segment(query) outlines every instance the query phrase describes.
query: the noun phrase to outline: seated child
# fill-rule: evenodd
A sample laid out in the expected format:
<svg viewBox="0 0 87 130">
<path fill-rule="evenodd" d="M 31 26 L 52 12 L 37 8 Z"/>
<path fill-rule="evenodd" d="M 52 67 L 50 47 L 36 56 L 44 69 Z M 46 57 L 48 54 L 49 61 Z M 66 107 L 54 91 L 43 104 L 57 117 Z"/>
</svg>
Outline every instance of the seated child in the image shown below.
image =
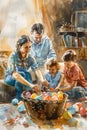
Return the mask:
<svg viewBox="0 0 87 130">
<path fill-rule="evenodd" d="M 45 77 L 49 84 L 48 87 L 50 90 L 54 90 L 58 85 L 62 76 L 62 74 L 59 70 L 60 67 L 59 66 L 58 62 L 54 59 L 50 59 L 46 64 L 46 68 L 48 71 L 45 75 Z"/>
<path fill-rule="evenodd" d="M 60 89 L 59 86 L 55 89 L 58 89 L 65 92 L 71 97 L 72 97 L 77 100 L 78 99 L 79 99 L 86 96 L 87 94 L 87 80 L 85 80 L 85 78 L 79 66 L 76 62 L 76 52 L 74 50 L 70 49 L 71 50 L 67 50 L 64 54 L 62 58 L 63 58 L 64 64 L 64 69 L 63 71 L 64 77 L 66 80 L 68 84 L 66 87 L 61 87 L 62 85 L 60 84 Z"/>
</svg>

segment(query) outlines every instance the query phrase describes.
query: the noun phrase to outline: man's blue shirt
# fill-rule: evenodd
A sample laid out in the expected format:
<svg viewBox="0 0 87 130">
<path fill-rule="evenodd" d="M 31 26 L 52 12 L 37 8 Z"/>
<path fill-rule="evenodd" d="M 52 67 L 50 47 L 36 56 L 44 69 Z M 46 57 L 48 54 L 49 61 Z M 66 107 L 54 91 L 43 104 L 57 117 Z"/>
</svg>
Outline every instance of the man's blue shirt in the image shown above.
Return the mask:
<svg viewBox="0 0 87 130">
<path fill-rule="evenodd" d="M 31 49 L 30 54 L 35 57 L 37 63 L 39 67 L 42 66 L 43 66 L 47 59 L 54 57 L 52 58 L 56 59 L 56 55 L 54 50 L 52 44 L 51 40 L 46 36 L 43 36 L 41 42 L 39 43 L 35 43 L 31 37 L 31 39 L 33 43 L 32 42 L 32 46 Z"/>
</svg>

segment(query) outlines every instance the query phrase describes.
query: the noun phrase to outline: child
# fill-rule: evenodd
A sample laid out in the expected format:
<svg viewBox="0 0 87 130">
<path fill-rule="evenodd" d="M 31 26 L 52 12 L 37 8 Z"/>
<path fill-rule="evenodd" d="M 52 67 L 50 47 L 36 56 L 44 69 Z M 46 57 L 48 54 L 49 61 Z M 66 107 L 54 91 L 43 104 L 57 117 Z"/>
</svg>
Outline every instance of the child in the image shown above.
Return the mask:
<svg viewBox="0 0 87 130">
<path fill-rule="evenodd" d="M 49 84 L 48 87 L 49 89 L 54 90 L 58 85 L 60 81 L 62 74 L 59 70 L 59 66 L 58 62 L 54 59 L 50 59 L 46 64 L 46 67 L 48 71 L 45 76 L 45 77 Z"/>
<path fill-rule="evenodd" d="M 63 69 L 64 76 L 68 84 L 66 87 L 61 88 L 59 89 L 67 93 L 69 96 L 74 98 L 75 99 L 79 99 L 86 96 L 87 92 L 87 81 L 86 81 L 84 76 L 79 66 L 76 62 L 76 53 L 75 51 L 70 49 L 71 50 L 66 51 L 63 56 L 62 59 L 63 57 L 64 65 L 64 71 Z"/>
</svg>

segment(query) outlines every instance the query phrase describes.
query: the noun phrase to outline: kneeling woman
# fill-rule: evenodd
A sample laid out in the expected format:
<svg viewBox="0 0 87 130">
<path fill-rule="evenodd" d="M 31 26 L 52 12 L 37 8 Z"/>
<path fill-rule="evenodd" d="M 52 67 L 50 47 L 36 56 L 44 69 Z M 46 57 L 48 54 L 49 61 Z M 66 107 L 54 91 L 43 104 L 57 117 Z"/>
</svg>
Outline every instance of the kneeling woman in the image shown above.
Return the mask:
<svg viewBox="0 0 87 130">
<path fill-rule="evenodd" d="M 17 42 L 16 47 L 16 51 L 12 52 L 12 53 L 9 58 L 8 63 L 8 67 L 6 73 L 5 72 L 4 82 L 9 85 L 14 86 L 16 90 L 16 98 L 19 100 L 21 100 L 21 94 L 23 90 L 23 88 L 26 90 L 28 90 L 32 88 L 36 88 L 37 92 L 38 90 L 38 89 L 37 85 L 32 84 L 32 79 L 30 73 L 28 71 L 29 68 L 31 67 L 33 71 L 35 71 L 36 74 L 39 79 L 42 83 L 43 84 L 47 82 L 45 81 L 44 81 L 41 73 L 38 69 L 37 65 L 34 58 L 29 54 L 29 52 L 31 48 L 31 42 L 28 36 L 24 35 L 22 35 Z"/>
</svg>

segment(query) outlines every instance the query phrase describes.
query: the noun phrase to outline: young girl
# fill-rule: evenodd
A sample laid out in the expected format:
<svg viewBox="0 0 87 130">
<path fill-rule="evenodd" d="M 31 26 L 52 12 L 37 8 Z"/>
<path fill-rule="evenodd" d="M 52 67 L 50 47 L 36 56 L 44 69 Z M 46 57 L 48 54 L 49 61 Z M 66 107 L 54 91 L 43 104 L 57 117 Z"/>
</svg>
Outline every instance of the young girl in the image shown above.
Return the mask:
<svg viewBox="0 0 87 130">
<path fill-rule="evenodd" d="M 62 74 L 59 70 L 59 66 L 58 62 L 54 59 L 50 59 L 46 64 L 46 67 L 48 71 L 45 76 L 45 77 L 49 84 L 48 87 L 49 89 L 54 90 L 58 85 L 60 81 Z"/>
<path fill-rule="evenodd" d="M 60 90 L 61 90 L 67 93 L 69 96 L 74 98 L 75 99 L 79 99 L 86 96 L 87 92 L 87 81 L 86 81 L 84 76 L 79 66 L 76 62 L 76 53 L 75 51 L 70 49 L 71 50 L 66 51 L 63 56 L 62 59 L 63 57 L 64 65 L 64 71 L 63 69 L 64 76 L 68 84 L 67 86 L 62 88 L 60 86 Z"/>
</svg>

